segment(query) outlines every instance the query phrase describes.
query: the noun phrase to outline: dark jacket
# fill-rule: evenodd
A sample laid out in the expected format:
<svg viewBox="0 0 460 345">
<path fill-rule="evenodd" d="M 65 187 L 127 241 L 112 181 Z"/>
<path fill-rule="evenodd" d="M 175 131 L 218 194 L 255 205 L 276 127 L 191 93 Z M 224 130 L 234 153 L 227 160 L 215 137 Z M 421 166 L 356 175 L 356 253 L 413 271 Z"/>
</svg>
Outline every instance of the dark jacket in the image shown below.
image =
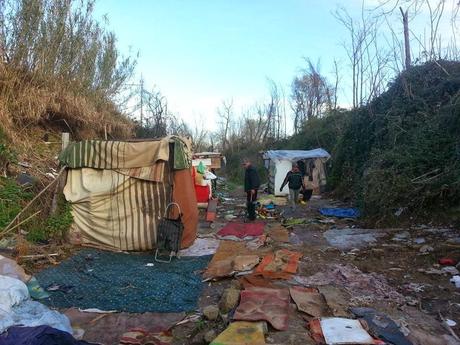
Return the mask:
<svg viewBox="0 0 460 345">
<path fill-rule="evenodd" d="M 300 171 L 289 171 L 286 176 L 281 187 L 281 190 L 288 183 L 289 188 L 292 189 L 299 189 L 301 188 L 303 183 L 302 184 L 303 177 Z"/>
<path fill-rule="evenodd" d="M 260 179 L 256 169 L 254 166 L 250 165 L 245 170 L 244 188 L 245 192 L 247 192 L 253 189 L 257 190 L 260 186 Z"/>
</svg>

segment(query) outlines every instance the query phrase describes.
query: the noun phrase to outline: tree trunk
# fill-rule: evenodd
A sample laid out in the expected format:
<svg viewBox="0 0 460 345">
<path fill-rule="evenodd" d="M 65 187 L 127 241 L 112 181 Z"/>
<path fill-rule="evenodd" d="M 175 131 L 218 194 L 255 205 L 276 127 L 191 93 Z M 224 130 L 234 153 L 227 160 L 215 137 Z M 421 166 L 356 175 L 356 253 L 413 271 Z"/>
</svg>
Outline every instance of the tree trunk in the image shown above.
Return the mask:
<svg viewBox="0 0 460 345">
<path fill-rule="evenodd" d="M 411 64 L 411 58 L 410 47 L 409 36 L 408 15 L 408 9 L 404 12 L 402 8 L 400 6 L 399 10 L 400 9 L 402 15 L 404 32 L 405 53 L 405 66 L 406 70 L 410 68 Z"/>
</svg>

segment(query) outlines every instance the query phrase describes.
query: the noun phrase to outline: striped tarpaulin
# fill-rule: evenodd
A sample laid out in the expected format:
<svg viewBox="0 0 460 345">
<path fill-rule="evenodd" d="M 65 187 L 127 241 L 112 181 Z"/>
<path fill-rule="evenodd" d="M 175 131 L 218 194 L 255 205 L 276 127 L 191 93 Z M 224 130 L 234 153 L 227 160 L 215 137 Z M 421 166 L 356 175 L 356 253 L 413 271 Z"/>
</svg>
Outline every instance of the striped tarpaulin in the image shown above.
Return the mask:
<svg viewBox="0 0 460 345">
<path fill-rule="evenodd" d="M 100 169 L 126 169 L 152 166 L 158 161 L 169 161 L 169 138 L 165 138 L 157 141 L 129 142 L 115 141 L 91 140 L 87 140 L 79 142 L 73 142 L 63 151 L 59 157 L 61 163 L 71 168 L 81 168 L 86 167 Z"/>
<path fill-rule="evenodd" d="M 81 169 L 70 169 L 64 192 L 66 199 L 72 203 L 72 213 L 75 220 L 71 231 L 76 235 L 71 237 L 78 238 L 81 244 L 116 250 L 148 250 L 154 248 L 159 220 L 164 216 L 165 209 L 171 198 L 171 188 L 169 183 L 148 181 L 127 176 L 112 170 L 102 170 L 87 168 Z"/>
</svg>

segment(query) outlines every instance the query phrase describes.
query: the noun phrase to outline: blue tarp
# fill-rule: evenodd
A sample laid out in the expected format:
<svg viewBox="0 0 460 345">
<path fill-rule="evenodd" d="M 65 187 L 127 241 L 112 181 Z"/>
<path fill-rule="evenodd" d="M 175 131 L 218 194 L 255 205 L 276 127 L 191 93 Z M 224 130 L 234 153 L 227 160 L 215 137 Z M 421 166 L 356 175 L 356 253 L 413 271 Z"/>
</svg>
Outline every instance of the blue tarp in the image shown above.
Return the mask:
<svg viewBox="0 0 460 345">
<path fill-rule="evenodd" d="M 91 308 L 97 308 L 103 310 L 113 310 L 137 313 L 150 312 L 178 312 L 195 310 L 202 288 L 202 280 L 200 272 L 205 268 L 212 256 L 190 257 L 183 257 L 179 259 L 175 259 L 170 263 L 161 263 L 155 262 L 153 253 L 118 253 L 108 252 L 92 249 L 85 249 L 56 266 L 48 268 L 38 273 L 36 277 L 43 288 L 48 289 L 51 298 L 41 300 L 41 302 L 55 308 L 77 307 L 82 309 Z"/>
<path fill-rule="evenodd" d="M 356 208 L 323 208 L 319 209 L 320 213 L 325 216 L 331 216 L 341 218 L 358 218 L 360 215 L 360 211 Z"/>
<path fill-rule="evenodd" d="M 322 158 L 326 160 L 331 157 L 329 153 L 325 150 L 321 148 L 310 150 L 271 150 L 264 152 L 263 157 L 264 159 L 279 160 L 288 160 L 294 162 L 305 159 L 318 158 Z"/>
</svg>

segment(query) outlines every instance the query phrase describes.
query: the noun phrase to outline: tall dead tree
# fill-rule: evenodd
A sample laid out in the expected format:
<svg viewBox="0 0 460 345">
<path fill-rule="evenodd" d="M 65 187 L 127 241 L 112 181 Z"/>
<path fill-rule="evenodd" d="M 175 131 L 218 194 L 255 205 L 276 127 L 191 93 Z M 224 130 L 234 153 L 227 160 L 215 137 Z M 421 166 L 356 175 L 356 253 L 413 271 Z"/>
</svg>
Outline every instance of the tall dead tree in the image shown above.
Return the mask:
<svg viewBox="0 0 460 345">
<path fill-rule="evenodd" d="M 402 7 L 399 7 L 402 16 L 404 32 L 404 36 L 405 56 L 405 66 L 406 70 L 410 68 L 411 64 L 411 55 L 410 48 L 409 33 L 408 14 L 408 10 L 404 11 L 403 11 Z"/>
</svg>

